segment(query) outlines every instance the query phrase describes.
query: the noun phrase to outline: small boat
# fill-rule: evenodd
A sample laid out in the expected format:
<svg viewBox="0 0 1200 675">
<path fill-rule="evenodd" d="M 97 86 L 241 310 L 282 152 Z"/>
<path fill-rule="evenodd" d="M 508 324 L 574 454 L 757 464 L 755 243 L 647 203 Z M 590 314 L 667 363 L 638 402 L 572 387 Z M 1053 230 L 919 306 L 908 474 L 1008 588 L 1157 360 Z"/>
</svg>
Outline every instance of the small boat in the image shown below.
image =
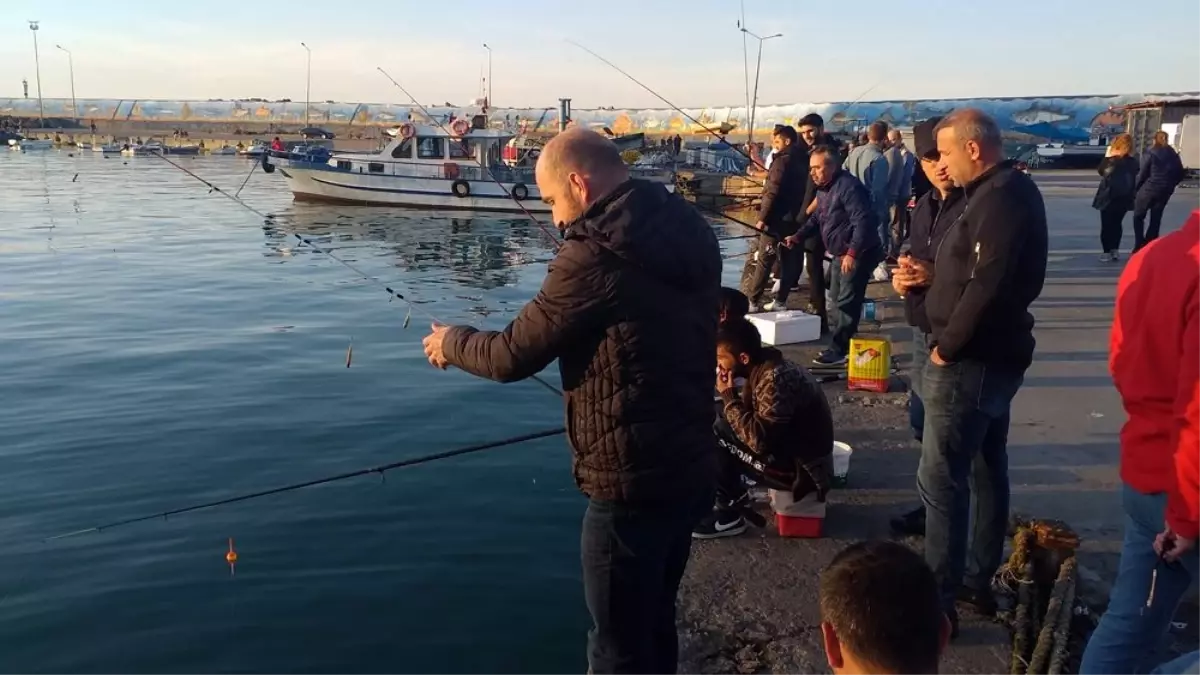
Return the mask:
<svg viewBox="0 0 1200 675">
<path fill-rule="evenodd" d="M 162 146 L 160 151 L 164 154 L 188 156 L 198 156 L 201 152 L 201 147 L 198 145 L 180 145 L 178 146 Z"/>
<path fill-rule="evenodd" d="M 258 158 L 264 155 L 268 149 L 268 145 L 265 143 L 260 141 L 256 141 L 250 146 L 237 151 L 238 155 L 247 157 Z"/>
<path fill-rule="evenodd" d="M 534 177 L 533 162 L 516 166 L 506 165 L 505 147 L 517 135 L 509 130 L 488 128 L 486 115 L 478 114 L 469 119 L 460 118 L 445 125 L 403 123 L 393 134 L 393 138 L 380 152 L 331 152 L 325 147 L 306 145 L 283 151 L 270 150 L 261 160 L 265 171 L 272 174 L 278 167 L 297 200 L 471 211 L 548 213 L 552 209 L 542 201 Z M 632 170 L 635 175 L 664 183 L 671 190 L 674 176 L 662 170 L 644 171 Z"/>
<path fill-rule="evenodd" d="M 162 144 L 153 141 L 145 144 L 127 143 L 122 146 L 121 151 L 121 156 L 148 156 L 162 153 Z"/>
<path fill-rule="evenodd" d="M 122 150 L 122 146 L 115 143 L 110 143 L 106 144 L 94 144 L 91 146 L 91 150 L 96 153 L 109 154 L 120 154 Z"/>
<path fill-rule="evenodd" d="M 53 149 L 54 145 L 53 141 L 48 139 L 31 139 L 23 138 L 21 139 L 9 139 L 8 143 L 11 150 L 23 152 L 45 150 Z"/>
<path fill-rule="evenodd" d="M 210 154 L 214 155 L 225 156 L 237 155 L 237 150 L 232 146 L 225 145 L 210 151 Z"/>
</svg>

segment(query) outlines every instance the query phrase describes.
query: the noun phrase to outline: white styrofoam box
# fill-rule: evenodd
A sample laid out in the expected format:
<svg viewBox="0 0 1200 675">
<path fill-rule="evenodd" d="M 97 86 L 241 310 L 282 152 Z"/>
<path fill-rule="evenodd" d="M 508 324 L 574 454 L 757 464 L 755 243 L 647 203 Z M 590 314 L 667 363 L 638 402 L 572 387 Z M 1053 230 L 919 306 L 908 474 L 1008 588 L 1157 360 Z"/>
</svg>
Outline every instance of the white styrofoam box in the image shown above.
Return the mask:
<svg viewBox="0 0 1200 675">
<path fill-rule="evenodd" d="M 775 346 L 820 340 L 820 321 L 819 317 L 800 311 L 781 311 L 753 314 L 746 317 L 759 331 L 764 343 Z"/>
<path fill-rule="evenodd" d="M 769 489 L 768 493 L 772 509 L 777 514 L 794 517 L 813 518 L 824 518 L 826 514 L 826 501 L 819 501 L 815 492 L 807 494 L 799 501 L 794 501 L 792 492 L 788 490 L 779 490 Z"/>
</svg>

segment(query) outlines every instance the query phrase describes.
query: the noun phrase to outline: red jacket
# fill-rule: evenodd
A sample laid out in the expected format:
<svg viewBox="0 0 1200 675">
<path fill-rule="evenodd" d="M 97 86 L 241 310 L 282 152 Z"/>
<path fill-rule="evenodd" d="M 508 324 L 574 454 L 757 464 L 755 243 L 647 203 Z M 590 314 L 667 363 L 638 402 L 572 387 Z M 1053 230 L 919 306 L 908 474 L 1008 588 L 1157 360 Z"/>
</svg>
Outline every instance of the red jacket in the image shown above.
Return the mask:
<svg viewBox="0 0 1200 675">
<path fill-rule="evenodd" d="M 1200 532 L 1200 344 L 1200 307 L 1200 210 L 1194 211 L 1182 229 L 1152 243 L 1130 259 L 1120 278 L 1110 345 L 1110 370 L 1129 419 L 1121 430 L 1121 478 L 1138 492 L 1168 494 L 1166 524 L 1180 536 L 1195 539 Z"/>
</svg>

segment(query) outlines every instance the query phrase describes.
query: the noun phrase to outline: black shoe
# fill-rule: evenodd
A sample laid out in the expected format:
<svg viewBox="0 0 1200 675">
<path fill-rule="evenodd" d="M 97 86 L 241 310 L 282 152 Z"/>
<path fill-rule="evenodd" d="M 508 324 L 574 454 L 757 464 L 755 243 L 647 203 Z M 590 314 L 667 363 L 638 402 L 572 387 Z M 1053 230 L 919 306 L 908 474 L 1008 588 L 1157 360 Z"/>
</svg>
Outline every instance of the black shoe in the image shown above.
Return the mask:
<svg viewBox="0 0 1200 675">
<path fill-rule="evenodd" d="M 692 535 L 693 539 L 712 539 L 739 535 L 747 530 L 747 524 L 745 518 L 736 511 L 729 509 L 719 508 L 714 510 L 699 523 L 694 529 Z"/>
<path fill-rule="evenodd" d="M 925 532 L 926 518 L 926 513 L 923 505 L 913 510 L 890 520 L 890 525 L 893 532 L 898 535 L 911 536 L 924 536 Z"/>
<path fill-rule="evenodd" d="M 950 639 L 955 640 L 959 635 L 959 618 L 956 610 L 952 609 L 946 614 L 951 626 Z"/>
<path fill-rule="evenodd" d="M 983 590 L 975 589 L 965 586 L 961 586 L 956 593 L 956 600 L 971 608 L 973 612 L 985 617 L 994 617 L 998 609 L 996 600 L 990 589 Z"/>
<path fill-rule="evenodd" d="M 820 366 L 836 366 L 845 365 L 848 360 L 847 355 L 831 348 L 823 351 L 813 360 L 814 364 Z"/>
</svg>

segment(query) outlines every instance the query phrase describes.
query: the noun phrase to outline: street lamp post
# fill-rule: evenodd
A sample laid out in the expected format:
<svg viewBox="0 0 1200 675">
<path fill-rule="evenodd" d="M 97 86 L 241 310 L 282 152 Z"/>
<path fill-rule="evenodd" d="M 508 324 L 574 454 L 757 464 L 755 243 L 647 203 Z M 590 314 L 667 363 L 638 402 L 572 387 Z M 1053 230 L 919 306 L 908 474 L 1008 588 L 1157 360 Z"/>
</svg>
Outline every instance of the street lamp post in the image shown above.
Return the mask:
<svg viewBox="0 0 1200 675">
<path fill-rule="evenodd" d="M 757 94 L 761 64 L 762 51 L 764 42 L 771 39 L 782 37 L 781 33 L 761 37 L 748 30 L 744 26 L 740 29 L 743 33 L 758 40 L 759 42 L 754 89 L 751 103 L 750 118 L 750 140 L 752 143 L 752 136 L 754 125 L 754 120 L 757 104 Z"/>
<path fill-rule="evenodd" d="M 307 55 L 306 80 L 306 96 L 305 119 L 305 128 L 309 126 L 310 107 L 311 95 L 311 50 L 304 42 L 300 42 L 301 46 L 305 48 Z"/>
<path fill-rule="evenodd" d="M 77 106 L 75 91 L 73 72 L 73 58 L 71 52 L 60 45 L 56 44 L 56 48 L 64 52 L 68 55 L 70 79 L 72 104 L 72 110 L 73 118 L 78 120 L 79 116 Z"/>
<path fill-rule="evenodd" d="M 488 70 L 486 100 L 489 109 L 493 107 L 492 86 L 492 49 L 485 43 L 483 43 L 483 47 L 488 51 Z"/>
<path fill-rule="evenodd" d="M 41 127 L 45 128 L 44 117 L 44 107 L 43 103 L 40 79 L 40 59 L 38 51 L 37 34 L 39 27 L 39 21 L 30 20 L 28 22 L 30 30 L 33 32 L 33 38 L 35 54 L 35 71 L 39 104 L 39 116 Z"/>
</svg>

